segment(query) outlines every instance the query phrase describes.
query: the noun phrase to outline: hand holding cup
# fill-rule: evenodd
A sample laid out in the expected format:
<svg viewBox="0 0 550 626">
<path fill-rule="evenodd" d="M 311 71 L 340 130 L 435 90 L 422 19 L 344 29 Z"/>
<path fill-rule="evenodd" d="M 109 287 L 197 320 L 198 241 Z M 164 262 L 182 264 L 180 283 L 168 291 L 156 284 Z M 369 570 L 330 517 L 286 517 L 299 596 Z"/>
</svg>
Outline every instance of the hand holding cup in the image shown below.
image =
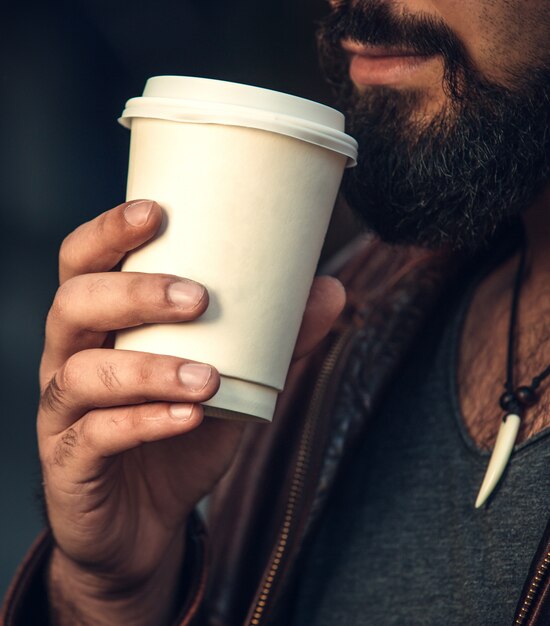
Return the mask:
<svg viewBox="0 0 550 626">
<path fill-rule="evenodd" d="M 41 401 L 37 423 L 47 511 L 56 543 L 50 567 L 49 584 L 57 625 L 77 623 L 74 611 L 79 611 L 92 623 L 162 624 L 171 620 L 176 581 L 183 556 L 183 528 L 190 510 L 212 489 L 228 467 L 236 451 L 242 431 L 243 423 L 204 418 L 201 403 L 216 394 L 220 378 L 214 366 L 170 356 L 112 350 L 114 330 L 146 324 L 192 323 L 208 309 L 208 294 L 204 287 L 185 278 L 163 274 L 122 273 L 114 271 L 126 253 L 151 241 L 162 223 L 162 211 L 157 203 L 147 200 L 122 204 L 80 227 L 65 239 L 60 254 L 60 286 L 47 319 L 45 347 L 40 369 Z M 345 297 L 341 284 L 327 276 L 314 282 L 296 349 L 296 358 L 313 348 L 327 332 L 343 306 Z"/>
</svg>

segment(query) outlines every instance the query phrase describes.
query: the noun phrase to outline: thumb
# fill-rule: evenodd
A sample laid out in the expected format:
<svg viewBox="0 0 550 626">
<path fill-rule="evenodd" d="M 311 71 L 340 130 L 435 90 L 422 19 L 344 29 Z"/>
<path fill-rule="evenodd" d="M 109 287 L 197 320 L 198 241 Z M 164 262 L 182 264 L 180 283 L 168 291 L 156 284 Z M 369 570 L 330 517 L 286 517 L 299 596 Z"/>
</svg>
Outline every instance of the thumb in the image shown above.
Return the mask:
<svg viewBox="0 0 550 626">
<path fill-rule="evenodd" d="M 322 276 L 314 280 L 306 307 L 293 358 L 295 360 L 302 358 L 314 349 L 328 333 L 345 306 L 346 300 L 345 288 L 338 279 L 327 276 Z"/>
</svg>

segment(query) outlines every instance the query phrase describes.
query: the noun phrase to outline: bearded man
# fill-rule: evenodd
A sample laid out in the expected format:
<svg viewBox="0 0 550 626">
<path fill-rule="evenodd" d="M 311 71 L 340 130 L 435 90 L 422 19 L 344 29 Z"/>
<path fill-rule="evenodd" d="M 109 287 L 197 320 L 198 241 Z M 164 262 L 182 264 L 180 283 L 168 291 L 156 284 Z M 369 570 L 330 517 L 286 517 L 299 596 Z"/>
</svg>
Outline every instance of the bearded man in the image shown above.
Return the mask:
<svg viewBox="0 0 550 626">
<path fill-rule="evenodd" d="M 272 427 L 203 419 L 200 404 L 214 394 L 220 381 L 214 368 L 176 358 L 110 350 L 110 331 L 139 324 L 193 320 L 207 308 L 206 290 L 192 281 L 157 275 L 127 276 L 111 271 L 128 251 L 152 239 L 161 222 L 161 208 L 150 200 L 124 204 L 75 230 L 64 242 L 60 256 L 60 287 L 48 318 L 41 374 L 42 399 L 38 415 L 38 432 L 49 526 L 29 552 L 3 607 L 5 625 L 240 625 L 539 624 L 550 624 L 549 472 L 550 374 L 550 195 L 549 181 L 550 7 L 545 0 L 334 0 L 319 33 L 321 59 L 360 144 L 360 165 L 346 174 L 342 190 L 349 204 L 376 235 L 353 244 L 336 272 L 349 296 L 335 278 L 318 278 L 312 289 L 288 382 Z M 208 532 L 193 509 L 210 493 Z M 104 287 L 88 297 L 99 279 Z"/>
</svg>

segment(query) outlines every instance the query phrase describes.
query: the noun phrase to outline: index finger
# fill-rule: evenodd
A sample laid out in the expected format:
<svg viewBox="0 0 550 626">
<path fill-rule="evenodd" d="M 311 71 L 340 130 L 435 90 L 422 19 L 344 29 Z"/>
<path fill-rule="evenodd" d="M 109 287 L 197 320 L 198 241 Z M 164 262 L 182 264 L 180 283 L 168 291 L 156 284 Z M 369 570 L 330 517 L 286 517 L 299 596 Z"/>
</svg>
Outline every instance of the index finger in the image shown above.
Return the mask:
<svg viewBox="0 0 550 626">
<path fill-rule="evenodd" d="M 59 258 L 59 276 L 60 284 L 77 275 L 108 271 L 114 268 L 128 252 L 138 247 L 153 237 L 158 230 L 162 221 L 162 211 L 159 205 L 151 200 L 136 200 L 130 202 L 126 202 L 81 225 L 66 237 L 61 246 Z"/>
</svg>

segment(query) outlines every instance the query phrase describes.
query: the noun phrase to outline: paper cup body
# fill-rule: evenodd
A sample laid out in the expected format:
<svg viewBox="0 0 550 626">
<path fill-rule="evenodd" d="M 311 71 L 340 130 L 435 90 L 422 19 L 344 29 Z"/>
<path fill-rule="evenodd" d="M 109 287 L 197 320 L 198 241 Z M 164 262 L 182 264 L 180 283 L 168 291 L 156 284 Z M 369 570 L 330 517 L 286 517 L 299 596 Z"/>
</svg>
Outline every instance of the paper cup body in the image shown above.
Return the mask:
<svg viewBox="0 0 550 626">
<path fill-rule="evenodd" d="M 166 273 L 192 279 L 206 286 L 210 296 L 209 308 L 201 318 L 189 323 L 149 325 L 117 333 L 116 348 L 166 354 L 212 364 L 221 373 L 221 389 L 205 406 L 206 415 L 271 421 L 278 393 L 282 391 L 315 271 L 347 159 L 343 154 L 276 132 L 233 125 L 194 123 L 136 117 L 132 121 L 127 199 L 154 198 L 166 212 L 159 236 L 127 257 L 122 271 Z"/>
</svg>

